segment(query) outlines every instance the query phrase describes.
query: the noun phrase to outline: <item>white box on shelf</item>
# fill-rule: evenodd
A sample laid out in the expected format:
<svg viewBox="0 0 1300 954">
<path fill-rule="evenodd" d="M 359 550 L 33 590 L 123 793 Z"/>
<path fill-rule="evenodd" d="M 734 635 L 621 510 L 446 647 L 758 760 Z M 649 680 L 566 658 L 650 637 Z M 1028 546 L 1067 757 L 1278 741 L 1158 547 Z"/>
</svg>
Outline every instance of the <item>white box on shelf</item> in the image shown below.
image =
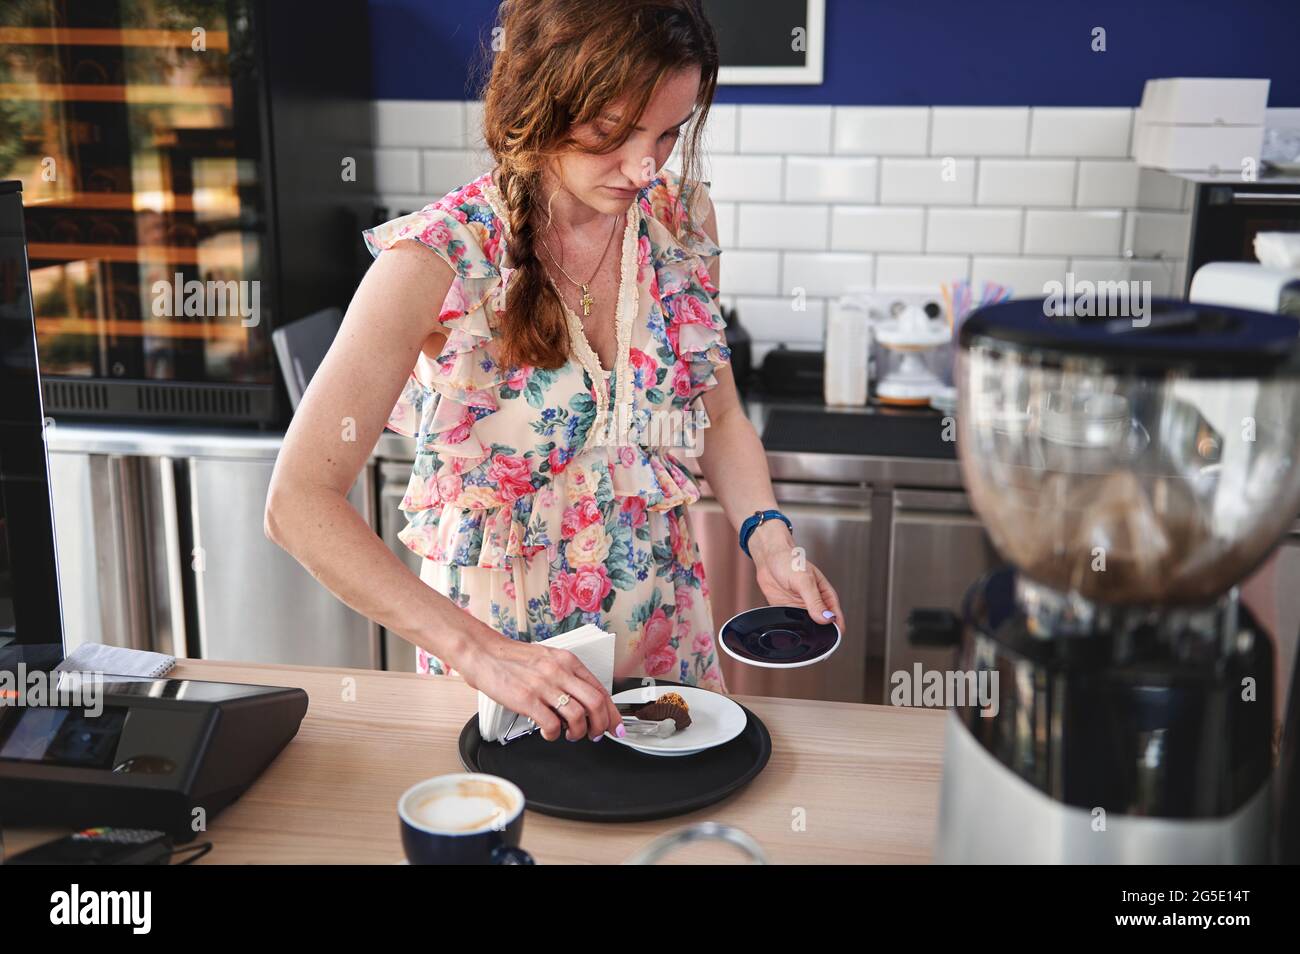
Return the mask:
<svg viewBox="0 0 1300 954">
<path fill-rule="evenodd" d="M 1147 123 L 1263 126 L 1270 85 L 1269 79 L 1193 77 L 1149 79 L 1145 84 L 1140 109 L 1139 122 L 1144 114 Z"/>
<path fill-rule="evenodd" d="M 1241 176 L 1246 167 L 1244 162 L 1249 159 L 1257 171 L 1264 134 L 1264 126 L 1224 126 L 1145 123 L 1140 116 L 1135 132 L 1135 158 L 1140 166 L 1175 172 L 1200 172 L 1221 173 L 1228 176 Z"/>
</svg>

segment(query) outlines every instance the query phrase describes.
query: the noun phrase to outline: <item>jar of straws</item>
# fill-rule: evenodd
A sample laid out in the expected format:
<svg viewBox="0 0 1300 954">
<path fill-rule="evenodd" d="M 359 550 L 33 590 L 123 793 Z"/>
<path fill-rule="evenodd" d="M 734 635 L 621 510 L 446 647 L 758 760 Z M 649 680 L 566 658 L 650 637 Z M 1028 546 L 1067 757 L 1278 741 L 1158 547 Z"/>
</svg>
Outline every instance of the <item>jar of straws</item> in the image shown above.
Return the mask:
<svg viewBox="0 0 1300 954">
<path fill-rule="evenodd" d="M 958 344 L 957 335 L 961 324 L 970 313 L 980 307 L 1009 300 L 1013 294 L 1013 288 L 994 282 L 982 281 L 977 297 L 972 282 L 965 280 L 957 280 L 952 282 L 945 282 L 940 285 L 945 305 L 947 319 L 952 335 L 952 355 L 956 354 Z M 953 384 L 951 362 L 946 375 L 946 384 Z"/>
<path fill-rule="evenodd" d="M 941 283 L 941 289 L 944 299 L 949 325 L 955 335 L 962 321 L 976 308 L 1009 300 L 1014 292 L 1010 287 L 994 282 L 982 282 L 977 301 L 970 281 L 958 280 L 950 283 Z"/>
</svg>

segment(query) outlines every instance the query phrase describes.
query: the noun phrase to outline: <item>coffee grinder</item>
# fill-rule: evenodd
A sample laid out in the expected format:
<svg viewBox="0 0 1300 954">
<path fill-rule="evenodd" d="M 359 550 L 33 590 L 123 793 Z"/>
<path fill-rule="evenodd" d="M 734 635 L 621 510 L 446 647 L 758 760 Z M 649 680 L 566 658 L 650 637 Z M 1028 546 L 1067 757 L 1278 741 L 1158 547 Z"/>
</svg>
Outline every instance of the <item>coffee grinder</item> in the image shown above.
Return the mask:
<svg viewBox="0 0 1300 954">
<path fill-rule="evenodd" d="M 1281 315 L 1156 298 L 1142 316 L 1108 318 L 1051 316 L 1042 300 L 1016 300 L 979 309 L 962 325 L 957 363 L 959 456 L 969 497 L 1001 556 L 1010 563 L 973 584 L 949 636 L 959 644 L 957 671 L 995 677 L 997 706 L 949 708 L 937 859 L 946 862 L 1194 863 L 1271 861 L 1275 837 L 1273 643 L 1239 599 L 1237 585 L 1263 562 L 1300 513 L 1300 321 Z M 932 615 L 921 638 L 938 639 Z"/>
</svg>

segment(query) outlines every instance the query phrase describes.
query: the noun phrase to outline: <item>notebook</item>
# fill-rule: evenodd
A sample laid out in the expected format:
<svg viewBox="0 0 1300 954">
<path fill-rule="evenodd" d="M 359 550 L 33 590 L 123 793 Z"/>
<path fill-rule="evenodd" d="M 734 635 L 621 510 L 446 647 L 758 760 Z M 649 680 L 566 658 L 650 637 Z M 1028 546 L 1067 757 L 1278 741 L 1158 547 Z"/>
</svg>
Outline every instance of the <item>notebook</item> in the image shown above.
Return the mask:
<svg viewBox="0 0 1300 954">
<path fill-rule="evenodd" d="M 593 624 L 589 624 L 545 640 L 546 647 L 567 650 L 575 654 L 607 690 L 612 690 L 615 653 L 615 636 Z M 516 714 L 480 691 L 478 695 L 479 730 L 484 741 L 498 741 L 505 745 L 507 732 L 516 718 Z M 517 735 L 522 727 L 534 728 L 535 723 L 527 716 L 518 716 L 512 735 Z"/>
<path fill-rule="evenodd" d="M 56 667 L 56 671 L 81 672 L 101 672 L 105 674 L 154 678 L 163 676 L 173 668 L 176 661 L 175 657 L 167 654 L 112 646 L 96 643 L 83 643 L 75 648 L 72 653 Z"/>
</svg>

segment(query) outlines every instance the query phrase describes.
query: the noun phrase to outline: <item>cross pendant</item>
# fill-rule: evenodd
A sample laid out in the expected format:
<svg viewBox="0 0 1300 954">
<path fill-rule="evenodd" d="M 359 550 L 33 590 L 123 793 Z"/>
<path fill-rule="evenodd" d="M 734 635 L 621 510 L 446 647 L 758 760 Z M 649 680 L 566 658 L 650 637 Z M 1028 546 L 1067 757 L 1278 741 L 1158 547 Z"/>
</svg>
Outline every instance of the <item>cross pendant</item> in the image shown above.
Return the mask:
<svg viewBox="0 0 1300 954">
<path fill-rule="evenodd" d="M 583 295 L 581 301 L 584 317 L 589 317 L 591 313 L 591 309 L 594 304 L 594 300 L 589 291 L 587 285 L 583 285 L 582 288 Z"/>
</svg>

